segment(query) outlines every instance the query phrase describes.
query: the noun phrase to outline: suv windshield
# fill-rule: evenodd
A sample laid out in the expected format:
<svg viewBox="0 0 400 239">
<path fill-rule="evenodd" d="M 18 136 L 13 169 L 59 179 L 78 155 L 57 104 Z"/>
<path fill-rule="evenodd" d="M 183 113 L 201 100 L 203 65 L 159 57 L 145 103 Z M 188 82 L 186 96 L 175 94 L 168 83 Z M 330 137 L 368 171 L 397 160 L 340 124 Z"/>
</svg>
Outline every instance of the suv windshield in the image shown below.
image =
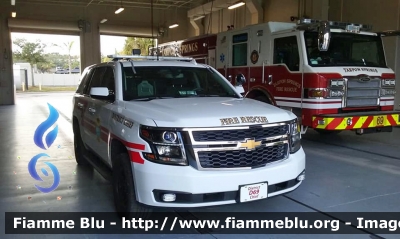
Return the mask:
<svg viewBox="0 0 400 239">
<path fill-rule="evenodd" d="M 129 67 L 123 67 L 123 96 L 125 101 L 143 99 L 166 98 L 197 97 L 233 97 L 238 98 L 240 97 L 232 87 L 221 77 L 215 72 L 208 68 L 187 67 L 153 66 L 149 67 L 139 66 Z"/>
<path fill-rule="evenodd" d="M 387 67 L 386 65 L 382 42 L 380 37 L 376 36 L 345 33 L 338 33 L 332 32 L 328 51 L 324 52 L 318 50 L 318 42 L 317 44 L 318 34 L 315 32 L 305 32 L 304 34 L 308 60 L 308 64 L 313 67 L 324 66 L 322 67 L 331 66 L 357 66 L 380 67 Z"/>
</svg>

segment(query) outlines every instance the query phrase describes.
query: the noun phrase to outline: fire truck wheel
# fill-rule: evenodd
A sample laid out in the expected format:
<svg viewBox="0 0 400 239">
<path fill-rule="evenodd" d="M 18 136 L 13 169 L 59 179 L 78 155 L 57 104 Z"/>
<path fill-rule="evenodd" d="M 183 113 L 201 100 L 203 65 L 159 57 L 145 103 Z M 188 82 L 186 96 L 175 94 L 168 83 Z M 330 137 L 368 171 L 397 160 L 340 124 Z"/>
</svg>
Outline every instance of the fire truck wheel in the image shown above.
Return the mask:
<svg viewBox="0 0 400 239">
<path fill-rule="evenodd" d="M 131 162 L 128 153 L 119 153 L 113 160 L 112 181 L 113 185 L 114 199 L 116 210 L 119 216 L 128 218 L 137 217 L 148 218 L 151 214 L 151 209 L 143 206 L 137 202 L 136 197 L 135 189 L 135 185 L 133 180 L 133 176 Z"/>
<path fill-rule="evenodd" d="M 85 165 L 83 166 L 89 165 L 88 161 L 86 160 L 84 156 L 90 157 L 89 156 L 90 154 L 87 149 L 86 149 L 82 140 L 79 128 L 80 127 L 76 124 L 74 124 L 74 148 L 75 158 L 78 165 Z"/>
<path fill-rule="evenodd" d="M 329 130 L 315 129 L 319 134 L 324 135 L 336 135 L 342 132 L 341 130 Z"/>
<path fill-rule="evenodd" d="M 256 100 L 269 104 L 271 104 L 270 100 L 265 96 L 261 95 L 263 96 L 259 96 L 255 98 Z"/>
</svg>

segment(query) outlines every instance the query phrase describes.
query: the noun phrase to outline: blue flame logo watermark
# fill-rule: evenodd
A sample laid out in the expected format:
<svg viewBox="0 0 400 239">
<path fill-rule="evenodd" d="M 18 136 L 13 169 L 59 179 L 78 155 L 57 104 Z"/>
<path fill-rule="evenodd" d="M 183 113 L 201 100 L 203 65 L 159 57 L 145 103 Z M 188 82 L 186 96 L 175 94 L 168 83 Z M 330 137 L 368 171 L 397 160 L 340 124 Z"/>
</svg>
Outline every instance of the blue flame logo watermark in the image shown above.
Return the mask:
<svg viewBox="0 0 400 239">
<path fill-rule="evenodd" d="M 46 150 L 51 147 L 55 140 L 58 134 L 58 126 L 56 123 L 59 117 L 59 113 L 57 111 L 52 105 L 48 104 L 49 110 L 50 112 L 48 118 L 38 126 L 34 134 L 34 143 L 40 148 Z M 58 169 L 52 163 L 48 162 L 44 162 L 51 170 L 53 174 L 54 178 L 53 184 L 48 188 L 42 187 L 35 185 L 38 190 L 44 193 L 48 193 L 55 190 L 58 186 L 60 182 L 60 177 Z M 38 160 L 42 157 L 51 157 L 45 153 L 41 153 L 34 156 L 30 161 L 28 165 L 28 170 L 32 178 L 39 181 L 44 181 L 39 175 L 36 170 L 36 164 Z M 46 169 L 42 168 L 41 171 L 46 178 L 49 174 Z"/>
</svg>

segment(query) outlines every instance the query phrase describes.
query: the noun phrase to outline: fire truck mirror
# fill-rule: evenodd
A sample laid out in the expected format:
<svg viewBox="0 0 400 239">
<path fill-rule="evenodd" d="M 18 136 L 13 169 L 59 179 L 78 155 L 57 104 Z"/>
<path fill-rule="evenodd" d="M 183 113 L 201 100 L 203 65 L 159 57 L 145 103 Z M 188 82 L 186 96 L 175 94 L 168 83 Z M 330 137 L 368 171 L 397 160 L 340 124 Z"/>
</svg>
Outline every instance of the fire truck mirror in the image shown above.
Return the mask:
<svg viewBox="0 0 400 239">
<path fill-rule="evenodd" d="M 331 36 L 330 27 L 328 22 L 327 21 L 323 21 L 321 22 L 320 22 L 318 30 L 318 47 L 320 51 L 326 51 L 328 50 Z"/>
<path fill-rule="evenodd" d="M 244 84 L 246 81 L 246 79 L 244 75 L 243 74 L 239 74 L 237 75 L 236 76 L 236 86 L 240 86 Z"/>
</svg>

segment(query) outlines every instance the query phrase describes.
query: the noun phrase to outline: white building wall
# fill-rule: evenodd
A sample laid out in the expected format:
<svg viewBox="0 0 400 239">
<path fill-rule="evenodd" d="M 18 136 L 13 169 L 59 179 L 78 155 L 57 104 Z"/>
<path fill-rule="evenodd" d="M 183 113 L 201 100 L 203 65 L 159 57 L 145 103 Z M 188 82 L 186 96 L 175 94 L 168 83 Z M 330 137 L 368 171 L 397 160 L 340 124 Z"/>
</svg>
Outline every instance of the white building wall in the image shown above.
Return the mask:
<svg viewBox="0 0 400 239">
<path fill-rule="evenodd" d="M 34 74 L 36 84 L 38 85 L 40 84 L 43 86 L 77 86 L 81 75 L 79 74 L 70 74 L 72 75 L 66 74 Z"/>
</svg>

